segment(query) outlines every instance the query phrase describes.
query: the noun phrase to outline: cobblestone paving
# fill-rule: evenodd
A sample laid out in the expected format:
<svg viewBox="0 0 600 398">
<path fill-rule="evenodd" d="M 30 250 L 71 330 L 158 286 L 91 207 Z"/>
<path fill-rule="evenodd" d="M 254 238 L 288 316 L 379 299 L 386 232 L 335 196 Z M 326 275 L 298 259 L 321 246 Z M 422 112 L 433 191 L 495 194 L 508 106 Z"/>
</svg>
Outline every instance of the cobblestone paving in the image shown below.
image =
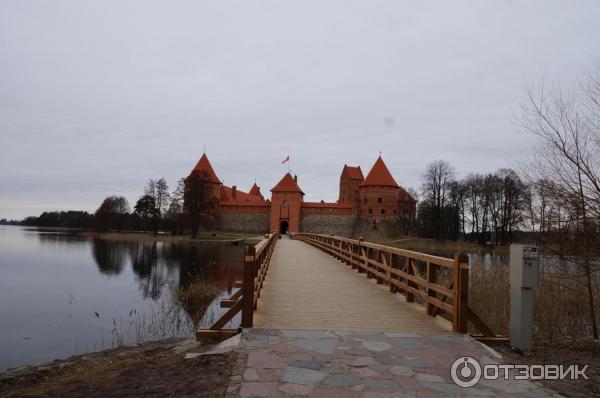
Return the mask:
<svg viewBox="0 0 600 398">
<path fill-rule="evenodd" d="M 434 397 L 552 397 L 558 395 L 536 383 L 518 380 L 481 381 L 474 387 L 462 388 L 453 383 L 450 377 L 450 366 L 457 357 L 469 355 L 483 364 L 496 363 L 501 360 L 497 354 L 469 337 L 460 335 L 429 333 L 417 334 L 405 333 L 320 331 L 307 331 L 252 329 L 244 332 L 240 345 L 236 349 L 240 351 L 239 360 L 230 382 L 227 397 L 362 397 L 367 398 Z"/>
</svg>

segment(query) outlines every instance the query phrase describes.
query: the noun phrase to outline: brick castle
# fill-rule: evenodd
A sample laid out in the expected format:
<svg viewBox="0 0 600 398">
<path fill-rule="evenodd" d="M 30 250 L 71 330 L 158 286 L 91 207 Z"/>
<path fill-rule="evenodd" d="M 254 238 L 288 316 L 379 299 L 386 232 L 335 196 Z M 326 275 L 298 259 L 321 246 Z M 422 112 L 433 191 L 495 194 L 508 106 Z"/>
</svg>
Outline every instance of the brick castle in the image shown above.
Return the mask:
<svg viewBox="0 0 600 398">
<path fill-rule="evenodd" d="M 256 183 L 246 192 L 238 190 L 236 186 L 226 187 L 217 176 L 207 157 L 204 153 L 193 170 L 198 170 L 206 176 L 212 201 L 216 206 L 213 227 L 220 230 L 229 231 L 264 233 L 268 231 L 329 233 L 347 237 L 388 238 L 408 235 L 413 227 L 416 210 L 416 201 L 405 189 L 398 185 L 380 155 L 365 178 L 360 167 L 344 165 L 340 178 L 339 199 L 334 203 L 304 201 L 304 193 L 300 187 L 296 176 L 292 176 L 289 172 L 271 189 L 271 199 L 265 199 Z"/>
</svg>

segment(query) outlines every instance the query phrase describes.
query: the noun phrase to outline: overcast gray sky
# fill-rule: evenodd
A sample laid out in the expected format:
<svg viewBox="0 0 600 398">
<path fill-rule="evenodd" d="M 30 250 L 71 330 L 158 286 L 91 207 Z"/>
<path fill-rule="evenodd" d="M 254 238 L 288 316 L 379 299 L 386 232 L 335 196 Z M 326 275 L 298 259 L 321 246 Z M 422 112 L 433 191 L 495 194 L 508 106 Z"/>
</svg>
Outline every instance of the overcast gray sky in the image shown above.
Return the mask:
<svg viewBox="0 0 600 398">
<path fill-rule="evenodd" d="M 460 175 L 517 165 L 528 140 L 511 121 L 528 84 L 543 77 L 569 87 L 600 53 L 600 1 L 573 1 L 323 1 L 47 1 L 5 0 L 0 3 L 0 217 L 19 218 L 46 210 L 73 209 L 94 210 L 107 194 L 125 195 L 133 206 L 148 179 L 166 177 L 171 187 L 194 166 L 204 147 L 220 179 L 247 191 L 255 179 L 266 193 L 287 170 L 280 162 L 287 154 L 308 200 L 337 200 L 338 178 L 344 163 L 360 164 L 366 173 L 380 151 L 399 184 L 417 189 L 425 164 L 441 157 L 453 163 Z"/>
</svg>

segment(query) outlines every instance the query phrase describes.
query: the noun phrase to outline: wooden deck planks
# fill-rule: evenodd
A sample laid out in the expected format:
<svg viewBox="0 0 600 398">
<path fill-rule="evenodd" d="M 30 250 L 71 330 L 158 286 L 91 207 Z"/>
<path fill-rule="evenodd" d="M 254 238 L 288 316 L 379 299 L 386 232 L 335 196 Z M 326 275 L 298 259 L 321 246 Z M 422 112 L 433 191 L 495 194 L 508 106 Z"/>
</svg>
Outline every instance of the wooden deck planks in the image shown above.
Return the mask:
<svg viewBox="0 0 600 398">
<path fill-rule="evenodd" d="M 433 317 L 426 315 L 425 308 L 417 304 L 406 303 L 403 295 L 390 293 L 387 286 L 380 285 L 323 252 L 303 242 L 297 240 L 281 239 L 276 245 L 266 279 L 258 301 L 258 307 L 254 314 L 254 327 L 265 328 L 319 330 L 374 330 L 404 332 L 448 332 L 452 330 L 452 324 L 440 317 Z"/>
</svg>

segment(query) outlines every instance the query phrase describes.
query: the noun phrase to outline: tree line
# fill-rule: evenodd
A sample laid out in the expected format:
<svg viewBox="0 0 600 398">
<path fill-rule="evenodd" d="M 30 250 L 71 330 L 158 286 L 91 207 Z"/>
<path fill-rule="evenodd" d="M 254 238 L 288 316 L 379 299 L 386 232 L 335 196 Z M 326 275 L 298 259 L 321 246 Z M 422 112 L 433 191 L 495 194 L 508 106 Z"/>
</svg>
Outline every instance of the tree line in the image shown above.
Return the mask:
<svg viewBox="0 0 600 398">
<path fill-rule="evenodd" d="M 192 232 L 192 238 L 196 238 L 200 229 L 210 229 L 216 225 L 216 202 L 214 193 L 215 185 L 210 182 L 208 174 L 195 169 L 187 178 L 183 178 L 178 181 L 175 189 L 171 192 L 164 178 L 150 179 L 147 183 L 143 194 L 139 198 L 131 211 L 128 201 L 123 196 L 110 196 L 105 199 L 94 214 L 94 228 L 100 231 L 122 230 L 151 231 L 157 235 L 160 231 L 181 234 L 188 230 Z"/>
<path fill-rule="evenodd" d="M 91 214 L 85 211 L 59 211 L 45 212 L 38 216 L 31 216 L 19 221 L 4 219 L 0 220 L 0 224 L 13 225 L 91 229 L 101 232 L 116 231 L 129 231 L 152 232 L 156 235 L 160 232 L 169 232 L 175 234 L 180 234 L 191 230 L 192 238 L 196 238 L 200 229 L 207 230 L 216 227 L 216 210 L 217 205 L 215 191 L 219 187 L 210 181 L 208 174 L 202 171 L 194 170 L 187 178 L 183 178 L 178 181 L 175 189 L 171 192 L 165 178 L 151 179 L 147 182 L 143 193 L 132 208 L 124 196 L 112 195 L 105 198 L 95 212 Z"/>
<path fill-rule="evenodd" d="M 462 239 L 481 244 L 499 245 L 511 243 L 516 232 L 526 227 L 525 221 L 531 208 L 532 192 L 531 187 L 512 169 L 500 169 L 493 173 L 481 174 L 471 174 L 464 178 L 456 179 L 456 171 L 447 161 L 439 160 L 428 165 L 422 177 L 421 200 L 418 207 L 417 227 L 419 236 L 441 240 L 455 240 Z"/>
<path fill-rule="evenodd" d="M 417 219 L 417 235 L 440 240 L 466 240 L 489 245 L 509 244 L 514 240 L 516 233 L 524 231 L 535 234 L 535 238 L 546 244 L 564 243 L 565 236 L 569 237 L 570 246 L 584 245 L 582 252 L 591 251 L 592 243 L 597 249 L 600 232 L 600 61 L 593 66 L 578 90 L 566 93 L 556 89 L 548 90 L 543 84 L 529 89 L 517 120 L 523 131 L 533 136 L 535 142 L 531 160 L 519 173 L 509 168 L 502 168 L 493 173 L 472 174 L 457 180 L 455 168 L 445 160 L 438 160 L 429 164 L 422 176 Z"/>
<path fill-rule="evenodd" d="M 21 220 L 14 220 L 0 219 L 0 225 L 18 225 L 31 226 L 50 227 L 73 228 L 78 228 L 87 229 L 92 228 L 94 219 L 93 215 L 85 211 L 78 211 L 71 210 L 67 211 L 50 211 L 41 213 L 39 216 L 29 216 Z"/>
</svg>

